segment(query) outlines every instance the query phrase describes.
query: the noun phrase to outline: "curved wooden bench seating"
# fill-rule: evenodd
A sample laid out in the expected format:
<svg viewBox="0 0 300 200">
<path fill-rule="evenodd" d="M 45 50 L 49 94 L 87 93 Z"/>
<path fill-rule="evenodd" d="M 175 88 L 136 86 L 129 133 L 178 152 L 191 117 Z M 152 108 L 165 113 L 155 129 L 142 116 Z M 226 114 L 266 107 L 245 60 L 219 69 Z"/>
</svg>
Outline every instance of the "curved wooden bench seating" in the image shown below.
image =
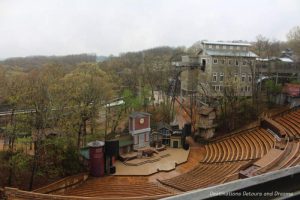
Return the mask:
<svg viewBox="0 0 300 200">
<path fill-rule="evenodd" d="M 292 162 L 290 166 L 295 166 L 300 164 L 300 152 L 298 152 L 295 157 L 294 161 Z"/>
<path fill-rule="evenodd" d="M 209 144 L 209 147 L 210 151 L 209 152 L 210 154 L 207 160 L 207 162 L 211 162 L 210 161 L 213 157 L 215 153 L 215 149 L 213 148 L 213 144 Z"/>
<path fill-rule="evenodd" d="M 277 122 L 283 126 L 286 130 L 286 132 L 290 139 L 294 139 L 295 135 L 296 134 L 294 129 L 287 124 L 290 122 L 286 122 L 285 119 L 281 118 L 275 120 L 277 121 Z"/>
<path fill-rule="evenodd" d="M 294 108 L 280 114 L 273 118 L 273 119 L 285 129 L 288 136 L 291 140 L 293 140 L 299 138 L 300 138 L 300 109 L 298 108 Z"/>
<path fill-rule="evenodd" d="M 261 146 L 263 151 L 262 150 L 261 154 L 260 158 L 261 157 L 267 153 L 270 147 L 269 148 L 269 144 L 263 135 L 265 135 L 261 133 L 260 130 L 257 130 L 254 134 L 256 135 L 254 136 L 258 139 L 258 143 L 259 142 Z"/>
<path fill-rule="evenodd" d="M 244 135 L 246 142 L 248 142 L 250 147 L 251 157 L 248 159 L 255 159 L 256 157 L 257 150 L 256 145 L 252 140 L 248 134 L 246 134 Z"/>
<path fill-rule="evenodd" d="M 125 197 L 146 196 L 152 196 L 166 194 L 170 194 L 170 192 L 154 183 L 129 184 L 108 184 L 102 183 L 102 184 L 98 182 L 95 184 L 92 180 L 91 182 L 87 181 L 88 182 L 83 184 L 78 188 L 77 188 L 70 190 L 66 192 L 66 195 L 74 196 L 95 197 Z"/>
<path fill-rule="evenodd" d="M 300 122 L 296 121 L 295 119 L 290 116 L 285 116 L 284 119 L 286 119 L 286 120 L 291 127 L 292 125 L 292 127 L 295 131 L 295 138 L 300 138 Z"/>
<path fill-rule="evenodd" d="M 230 153 L 229 149 L 227 148 L 230 148 L 226 145 L 225 141 L 227 140 L 217 143 L 219 144 L 221 149 L 219 150 L 223 153 L 220 155 L 222 155 L 220 159 L 216 161 L 219 162 L 223 162 L 228 159 L 227 158 L 227 157 Z"/>
<path fill-rule="evenodd" d="M 215 159 L 211 161 L 214 162 L 219 162 L 224 159 L 225 153 L 226 149 L 225 151 L 224 143 L 222 142 L 217 142 L 213 144 L 216 145 L 216 146 L 218 150 L 218 152 Z"/>
<path fill-rule="evenodd" d="M 296 112 L 292 112 L 287 115 L 293 117 L 298 123 L 300 120 L 300 114 L 297 114 Z"/>
<path fill-rule="evenodd" d="M 264 118 L 261 123 L 262 127 L 264 128 L 268 128 L 272 130 L 273 128 L 273 132 L 277 133 L 282 138 L 284 138 L 287 134 L 284 128 L 278 123 L 274 120 L 270 118 Z"/>
<path fill-rule="evenodd" d="M 211 151 L 209 150 L 209 146 L 211 145 L 204 145 L 205 151 L 205 155 L 203 159 L 202 158 L 201 162 L 206 162 L 208 158 L 209 154 L 210 156 Z"/>
<path fill-rule="evenodd" d="M 274 145 L 275 140 L 274 136 L 267 131 L 261 128 L 256 128 L 246 132 L 243 134 L 234 135 L 231 137 L 222 138 L 220 141 L 217 140 L 205 145 L 206 153 L 205 158 L 199 162 L 204 163 L 213 163 L 233 161 L 251 160 L 259 158 L 266 154 Z"/>
<path fill-rule="evenodd" d="M 255 159 L 258 158 L 260 158 L 263 154 L 264 156 L 263 152 L 264 154 L 263 150 L 263 146 L 260 140 L 256 137 L 254 137 L 254 134 L 249 134 L 250 137 L 255 145 L 256 155 Z"/>
<path fill-rule="evenodd" d="M 238 153 L 236 149 L 236 145 L 233 143 L 232 138 L 231 139 L 224 141 L 228 143 L 228 148 L 229 146 L 230 150 L 228 154 L 227 161 L 233 161 L 237 160 L 237 157 Z"/>
<path fill-rule="evenodd" d="M 193 170 L 190 171 L 186 173 L 170 179 L 162 180 L 158 180 L 163 184 L 181 191 L 188 191 L 200 188 L 206 187 L 220 183 L 222 183 L 228 175 L 233 174 L 240 168 L 248 162 L 246 161 L 241 161 L 237 162 L 220 163 L 204 164 L 199 164 L 199 166 Z M 203 167 L 209 168 L 209 171 L 203 171 Z"/>
<path fill-rule="evenodd" d="M 289 155 L 282 160 L 282 164 L 280 164 L 274 168 L 272 169 L 274 170 L 286 168 L 292 166 L 292 165 L 298 157 L 300 152 L 299 153 L 300 147 L 300 143 L 298 142 L 294 142 L 293 145 L 292 149 Z"/>
<path fill-rule="evenodd" d="M 289 142 L 286 145 L 284 150 L 281 150 L 273 149 L 267 154 L 253 165 L 261 166 L 260 167 L 254 174 L 254 175 L 258 175 L 266 172 L 276 166 L 284 157 L 284 156 L 288 155 L 291 149 L 291 146 Z"/>
<path fill-rule="evenodd" d="M 281 169 L 283 165 L 285 165 L 289 160 L 293 158 L 295 152 L 292 151 L 296 151 L 297 147 L 297 143 L 291 142 L 290 142 L 285 149 L 281 157 L 282 157 L 274 166 L 269 168 L 269 171 L 278 170 L 276 169 Z"/>
<path fill-rule="evenodd" d="M 236 139 L 238 138 L 234 137 L 233 136 L 232 141 L 235 145 L 236 143 L 237 152 L 237 156 L 236 160 L 245 160 L 244 157 L 245 149 L 243 149 L 243 147 L 240 142 L 242 141 L 238 140 Z"/>
<path fill-rule="evenodd" d="M 261 129 L 258 130 L 258 134 L 262 137 L 265 145 L 266 145 L 267 149 L 268 152 L 270 148 L 273 148 L 276 141 L 275 137 L 270 133 L 266 130 L 261 128 Z"/>
<path fill-rule="evenodd" d="M 32 192 L 20 190 L 16 188 L 10 188 L 6 187 L 5 190 L 5 194 L 7 197 L 7 199 L 10 199 L 29 200 L 27 199 L 34 200 L 81 200 L 85 199 L 88 200 L 97 199 L 101 200 L 100 199 L 104 200 L 105 199 L 114 200 L 118 200 L 121 198 L 119 197 L 93 197 L 73 196 L 58 195 L 46 194 Z M 169 193 L 169 194 L 151 196 L 149 195 L 143 196 L 129 197 L 123 196 L 122 199 L 127 200 L 152 200 L 164 198 L 174 195 L 174 194 Z"/>
<path fill-rule="evenodd" d="M 246 155 L 245 160 L 250 159 L 251 159 L 253 153 L 252 152 L 251 146 L 250 145 L 246 139 L 245 140 L 244 136 L 240 136 L 242 137 L 238 137 L 240 138 L 242 142 L 245 147 L 245 153 Z"/>
<path fill-rule="evenodd" d="M 260 134 L 259 136 L 258 130 L 254 132 L 253 136 L 259 144 L 260 145 L 260 149 L 261 149 L 259 157 L 261 157 L 267 153 L 267 148 L 265 144 L 264 143 L 264 139 Z"/>
</svg>

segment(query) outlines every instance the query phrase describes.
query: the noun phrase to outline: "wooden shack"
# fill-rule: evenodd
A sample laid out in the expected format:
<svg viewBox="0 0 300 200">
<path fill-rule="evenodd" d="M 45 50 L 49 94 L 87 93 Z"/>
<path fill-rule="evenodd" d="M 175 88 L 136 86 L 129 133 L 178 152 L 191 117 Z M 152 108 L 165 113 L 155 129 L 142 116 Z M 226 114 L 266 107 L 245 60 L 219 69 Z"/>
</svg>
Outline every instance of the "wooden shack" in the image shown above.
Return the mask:
<svg viewBox="0 0 300 200">
<path fill-rule="evenodd" d="M 173 131 L 171 126 L 168 124 L 164 122 L 161 122 L 157 124 L 157 131 L 161 134 L 162 138 L 162 144 L 169 146 L 170 146 L 170 137 Z"/>
</svg>

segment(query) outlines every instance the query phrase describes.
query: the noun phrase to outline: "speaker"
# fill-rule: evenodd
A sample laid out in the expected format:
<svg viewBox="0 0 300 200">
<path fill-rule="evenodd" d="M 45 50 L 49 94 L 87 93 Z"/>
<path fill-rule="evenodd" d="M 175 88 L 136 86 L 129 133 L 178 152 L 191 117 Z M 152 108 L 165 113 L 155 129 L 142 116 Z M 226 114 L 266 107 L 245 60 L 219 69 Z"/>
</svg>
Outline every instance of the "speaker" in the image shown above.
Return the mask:
<svg viewBox="0 0 300 200">
<path fill-rule="evenodd" d="M 116 173 L 116 168 L 117 167 L 113 166 L 111 167 L 110 168 L 110 174 L 112 174 Z"/>
<path fill-rule="evenodd" d="M 105 152 L 106 156 L 113 156 L 118 157 L 119 151 L 119 141 L 117 140 L 108 140 L 106 141 L 105 142 Z"/>
<path fill-rule="evenodd" d="M 183 145 L 183 149 L 188 150 L 189 148 L 189 144 L 186 143 Z"/>
<path fill-rule="evenodd" d="M 185 129 L 184 133 L 185 131 L 185 136 L 191 136 L 191 123 L 188 123 L 184 125 L 184 131 Z"/>
</svg>

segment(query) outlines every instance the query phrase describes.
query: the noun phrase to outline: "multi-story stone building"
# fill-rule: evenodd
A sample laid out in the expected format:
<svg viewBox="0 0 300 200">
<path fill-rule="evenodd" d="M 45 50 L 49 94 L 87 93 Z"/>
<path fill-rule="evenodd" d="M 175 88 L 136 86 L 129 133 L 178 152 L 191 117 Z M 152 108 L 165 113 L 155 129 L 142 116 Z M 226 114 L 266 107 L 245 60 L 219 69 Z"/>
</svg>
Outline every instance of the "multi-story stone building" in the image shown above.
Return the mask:
<svg viewBox="0 0 300 200">
<path fill-rule="evenodd" d="M 255 73 L 255 60 L 257 55 L 250 50 L 250 44 L 246 43 L 216 42 L 202 41 L 202 48 L 197 56 L 192 57 L 190 56 L 183 56 L 179 65 L 188 67 L 188 70 L 182 73 L 181 78 L 181 87 L 183 94 L 189 93 L 195 91 L 208 95 L 220 96 L 224 94 L 224 89 L 230 87 L 234 88 L 234 95 L 243 96 L 250 96 L 252 93 L 253 77 Z M 195 79 L 198 85 L 195 88 Z"/>
</svg>

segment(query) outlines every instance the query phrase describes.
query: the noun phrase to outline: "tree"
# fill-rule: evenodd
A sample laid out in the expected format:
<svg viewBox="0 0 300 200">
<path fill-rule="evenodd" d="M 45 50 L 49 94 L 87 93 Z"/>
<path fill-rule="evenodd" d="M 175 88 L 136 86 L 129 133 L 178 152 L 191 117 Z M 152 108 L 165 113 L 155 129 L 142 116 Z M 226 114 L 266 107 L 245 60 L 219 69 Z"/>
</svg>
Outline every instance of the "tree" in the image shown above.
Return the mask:
<svg viewBox="0 0 300 200">
<path fill-rule="evenodd" d="M 258 55 L 259 57 L 264 58 L 269 58 L 270 56 L 270 40 L 267 38 L 261 35 L 259 35 L 256 37 L 256 41 L 254 45 L 254 50 Z"/>
<path fill-rule="evenodd" d="M 31 172 L 31 176 L 29 186 L 30 191 L 33 187 L 34 179 L 37 170 L 42 148 L 42 141 L 46 135 L 45 131 L 47 126 L 51 126 L 49 124 L 51 117 L 53 109 L 49 89 L 49 83 L 50 85 L 49 79 L 45 79 L 45 77 L 42 70 L 36 70 L 31 71 L 28 75 L 27 79 L 24 85 L 24 95 L 22 96 L 22 100 L 25 104 L 27 109 L 32 109 L 35 111 L 31 115 L 31 123 L 33 131 L 32 135 L 34 143 L 34 153 Z"/>
<path fill-rule="evenodd" d="M 277 95 L 281 92 L 282 88 L 283 87 L 279 84 L 277 84 L 272 80 L 267 80 L 266 83 L 266 89 L 268 100 L 269 105 L 271 105 L 273 102 L 273 97 L 277 97 L 275 96 Z"/>
<path fill-rule="evenodd" d="M 108 75 L 104 71 L 100 70 L 98 66 L 94 64 L 85 63 L 79 65 L 75 70 L 68 74 L 63 78 L 62 83 L 65 87 L 65 97 L 64 101 L 69 103 L 67 106 L 71 108 L 69 114 L 73 116 L 73 120 L 74 124 L 78 131 L 78 148 L 82 145 L 81 137 L 84 136 L 85 137 L 87 133 L 87 121 L 95 118 L 100 108 L 106 104 L 113 96 L 113 85 L 112 81 Z"/>
<path fill-rule="evenodd" d="M 191 55 L 196 55 L 201 50 L 202 46 L 202 41 L 198 41 L 196 42 L 190 47 L 186 50 L 187 53 Z"/>
<path fill-rule="evenodd" d="M 9 139 L 8 140 L 8 158 L 10 163 L 13 158 L 13 157 L 15 153 L 15 143 L 19 133 L 23 131 L 22 128 L 20 121 L 20 115 L 18 119 L 15 113 L 16 109 L 21 109 L 23 104 L 22 99 L 23 94 L 24 96 L 24 88 L 25 76 L 22 74 L 14 74 L 9 77 L 5 77 L 5 73 L 2 72 L 3 83 L 2 81 L 1 85 L 3 97 L 6 102 L 11 109 L 11 113 L 9 123 L 6 125 L 4 133 L 4 137 Z M 8 185 L 11 185 L 12 183 L 13 174 L 15 169 L 10 164 L 9 170 L 8 181 Z"/>
<path fill-rule="evenodd" d="M 288 32 L 287 37 L 289 46 L 291 47 L 294 52 L 298 55 L 300 55 L 300 26 L 297 26 L 293 28 Z"/>
</svg>

